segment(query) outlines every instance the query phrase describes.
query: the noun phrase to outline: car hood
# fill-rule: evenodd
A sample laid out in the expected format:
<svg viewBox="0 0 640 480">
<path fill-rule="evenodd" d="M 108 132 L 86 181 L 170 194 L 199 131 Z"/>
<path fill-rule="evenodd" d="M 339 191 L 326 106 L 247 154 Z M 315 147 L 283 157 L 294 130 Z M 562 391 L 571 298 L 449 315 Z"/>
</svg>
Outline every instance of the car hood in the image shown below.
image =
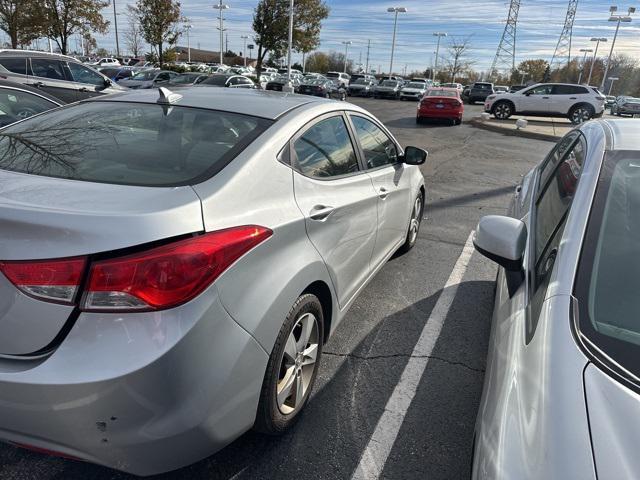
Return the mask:
<svg viewBox="0 0 640 480">
<path fill-rule="evenodd" d="M 589 364 L 584 373 L 585 396 L 592 440 L 594 460 L 598 470 L 598 478 L 607 479 L 637 478 L 640 474 L 640 457 L 636 451 L 640 442 L 640 395 L 616 381 L 593 364 Z"/>
</svg>

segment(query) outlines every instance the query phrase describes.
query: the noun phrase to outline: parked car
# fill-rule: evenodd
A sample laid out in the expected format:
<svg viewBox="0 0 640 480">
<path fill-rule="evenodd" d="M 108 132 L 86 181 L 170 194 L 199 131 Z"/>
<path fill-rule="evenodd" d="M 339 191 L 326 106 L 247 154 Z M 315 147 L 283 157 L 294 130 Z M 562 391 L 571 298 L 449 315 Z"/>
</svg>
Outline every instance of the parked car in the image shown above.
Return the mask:
<svg viewBox="0 0 640 480">
<path fill-rule="evenodd" d="M 509 88 L 509 93 L 513 93 L 521 90 L 527 88 L 527 85 L 511 85 Z"/>
<path fill-rule="evenodd" d="M 606 97 L 605 95 L 605 108 L 610 108 L 616 103 L 617 97 L 611 95 L 607 95 Z"/>
<path fill-rule="evenodd" d="M 37 88 L 43 92 L 59 99 L 63 103 L 69 103 L 99 95 L 123 92 L 124 90 L 107 77 L 77 61 L 72 57 L 50 53 L 25 50 L 0 50 L 0 74 L 6 79 L 20 84 Z"/>
<path fill-rule="evenodd" d="M 640 114 L 640 98 L 636 98 L 628 96 L 618 96 L 615 102 L 610 108 L 610 113 L 617 116 L 628 115 L 634 116 L 635 115 Z"/>
<path fill-rule="evenodd" d="M 17 83 L 4 80 L 0 80 L 0 128 L 15 122 L 57 107 L 63 105 L 58 99 L 43 92 L 35 88 L 30 87 Z"/>
<path fill-rule="evenodd" d="M 255 88 L 255 83 L 250 79 L 242 75 L 226 74 L 218 74 L 210 76 L 198 84 L 202 86 L 219 87 L 226 87 L 238 89 L 251 89 Z"/>
<path fill-rule="evenodd" d="M 168 84 L 180 74 L 176 72 L 165 70 L 152 69 L 154 70 L 143 70 L 136 73 L 131 77 L 120 81 L 119 85 L 132 89 L 147 89 Z"/>
<path fill-rule="evenodd" d="M 574 124 L 578 124 L 603 114 L 605 97 L 599 92 L 597 88 L 571 84 L 546 83 L 544 84 L 537 84 L 514 93 L 508 93 L 488 96 L 484 107 L 485 111 L 490 113 L 499 119 L 506 119 L 515 114 L 520 114 L 533 116 L 566 117 Z"/>
<path fill-rule="evenodd" d="M 327 79 L 313 78 L 304 81 L 299 85 L 297 93 L 316 96 L 330 98 L 334 85 L 332 81 Z"/>
<path fill-rule="evenodd" d="M 282 91 L 284 86 L 288 80 L 286 75 L 278 75 L 267 83 L 264 90 Z M 300 85 L 302 80 L 296 76 L 292 75 L 290 80 L 295 91 Z"/>
<path fill-rule="evenodd" d="M 169 81 L 171 85 L 178 85 L 182 86 L 189 85 L 196 85 L 201 83 L 209 77 L 209 75 L 196 72 L 188 72 L 177 75 Z"/>
<path fill-rule="evenodd" d="M 371 74 L 361 73 L 350 74 L 350 84 L 354 83 L 356 80 L 363 79 L 367 81 L 369 81 L 373 83 L 377 83 L 375 76 Z"/>
<path fill-rule="evenodd" d="M 494 91 L 496 94 L 501 93 L 506 93 L 510 91 L 510 87 L 506 86 L 500 86 L 496 85 L 495 87 L 494 85 Z"/>
<path fill-rule="evenodd" d="M 419 103 L 416 116 L 416 123 L 420 124 L 426 119 L 443 119 L 452 121 L 454 125 L 461 125 L 464 111 L 464 105 L 458 89 L 435 87 L 427 90 Z"/>
<path fill-rule="evenodd" d="M 130 78 L 136 72 L 130 68 L 114 67 L 99 67 L 98 71 L 116 83 L 120 80 Z"/>
<path fill-rule="evenodd" d="M 456 82 L 452 83 L 446 83 L 439 85 L 443 88 L 450 88 L 458 90 L 461 94 L 464 89 L 463 85 L 459 83 L 454 83 Z"/>
<path fill-rule="evenodd" d="M 208 89 L 196 86 L 173 92 L 165 88 L 140 90 L 71 105 L 21 121 L 0 131 L 0 179 L 11 187 L 0 192 L 4 230 L 0 268 L 0 296 L 7 304 L 0 311 L 0 355 L 8 367 L 0 369 L 0 438 L 23 446 L 85 460 L 138 475 L 150 475 L 175 469 L 206 457 L 252 428 L 278 435 L 293 426 L 309 398 L 322 357 L 322 348 L 363 288 L 396 252 L 406 252 L 416 244 L 426 194 L 420 167 L 427 153 L 416 147 L 403 148 L 375 117 L 355 105 L 303 96 L 266 95 L 258 90 Z"/>
<path fill-rule="evenodd" d="M 353 96 L 362 96 L 367 97 L 371 96 L 374 90 L 375 90 L 376 82 L 372 80 L 365 78 L 359 78 L 350 82 L 348 89 L 348 93 Z"/>
<path fill-rule="evenodd" d="M 379 86 L 381 84 L 385 81 L 390 80 L 402 82 L 405 80 L 400 76 L 396 76 L 394 75 L 388 76 L 389 75 L 380 77 L 379 81 L 378 82 Z"/>
<path fill-rule="evenodd" d="M 469 89 L 467 96 L 469 104 L 474 104 L 479 101 L 484 102 L 488 96 L 492 95 L 495 93 L 493 84 L 486 82 L 475 82 Z"/>
<path fill-rule="evenodd" d="M 421 99 L 427 90 L 427 86 L 426 83 L 420 82 L 409 82 L 401 88 L 399 96 L 400 100 L 417 100 Z"/>
<path fill-rule="evenodd" d="M 349 86 L 350 80 L 350 75 L 340 72 L 328 72 L 325 76 L 331 80 L 335 83 L 337 87 L 341 87 L 345 89 Z"/>
<path fill-rule="evenodd" d="M 383 80 L 379 85 L 375 86 L 373 93 L 374 98 L 387 98 L 398 99 L 400 95 L 401 82 L 396 80 Z"/>
<path fill-rule="evenodd" d="M 640 397 L 639 326 L 640 298 L 637 294 L 639 247 L 636 234 L 640 227 L 636 208 L 640 203 L 638 164 L 640 157 L 640 122 L 635 120 L 600 120 L 583 124 L 560 141 L 541 164 L 524 177 L 511 204 L 511 216 L 485 216 L 476 229 L 475 244 L 478 251 L 499 265 L 495 303 L 483 393 L 476 423 L 472 479 L 479 480 L 572 478 L 586 480 L 640 478 L 640 460 L 636 447 L 640 441 Z"/>
<path fill-rule="evenodd" d="M 117 59 L 109 57 L 103 57 L 105 58 L 100 58 L 94 62 L 90 62 L 89 65 L 98 67 L 99 66 L 119 67 L 121 64 Z"/>
</svg>

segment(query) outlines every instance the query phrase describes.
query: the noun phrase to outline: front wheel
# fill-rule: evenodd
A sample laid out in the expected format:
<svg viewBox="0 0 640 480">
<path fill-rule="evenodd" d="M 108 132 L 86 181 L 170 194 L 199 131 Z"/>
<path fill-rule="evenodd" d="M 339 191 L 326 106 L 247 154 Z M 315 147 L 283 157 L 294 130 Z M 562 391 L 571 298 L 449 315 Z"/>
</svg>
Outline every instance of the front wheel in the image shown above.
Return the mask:
<svg viewBox="0 0 640 480">
<path fill-rule="evenodd" d="M 512 116 L 514 110 L 511 104 L 507 102 L 500 102 L 494 106 L 493 110 L 494 118 L 504 120 Z"/>
<path fill-rule="evenodd" d="M 274 435 L 282 434 L 294 424 L 300 412 L 306 404 L 315 380 L 322 353 L 323 327 L 324 323 L 322 307 L 317 297 L 311 294 L 304 294 L 297 299 L 288 314 L 281 328 L 270 356 L 264 379 L 254 429 L 264 433 Z"/>
<path fill-rule="evenodd" d="M 420 192 L 414 201 L 408 230 L 405 242 L 398 250 L 401 254 L 407 253 L 409 251 L 415 246 L 421 223 L 423 211 L 423 197 Z"/>
</svg>

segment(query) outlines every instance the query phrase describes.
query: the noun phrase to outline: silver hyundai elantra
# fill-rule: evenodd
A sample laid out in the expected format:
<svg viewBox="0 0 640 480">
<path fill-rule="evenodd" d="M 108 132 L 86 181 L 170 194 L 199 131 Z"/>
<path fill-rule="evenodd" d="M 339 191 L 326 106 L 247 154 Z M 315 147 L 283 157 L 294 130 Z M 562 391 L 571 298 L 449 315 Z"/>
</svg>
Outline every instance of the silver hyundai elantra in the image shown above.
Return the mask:
<svg viewBox="0 0 640 480">
<path fill-rule="evenodd" d="M 603 120 L 586 123 L 563 138 L 537 168 L 527 175 L 517 190 L 510 217 L 491 216 L 481 219 L 474 242 L 479 251 L 502 266 L 499 275 L 483 395 L 476 424 L 473 480 L 596 479 L 640 479 L 640 456 L 636 453 L 640 438 L 640 300 L 638 281 L 640 274 L 640 186 L 640 120 Z"/>
<path fill-rule="evenodd" d="M 0 129 L 0 439 L 25 447 L 90 461 L 143 476 L 174 469 L 208 456 L 254 426 L 265 433 L 282 433 L 294 422 L 310 395 L 324 345 L 364 286 L 396 251 L 408 251 L 416 243 L 425 197 L 424 181 L 418 166 L 427 158 L 425 150 L 401 146 L 377 119 L 355 105 L 303 96 L 189 87 L 175 93 L 162 88 L 95 99 L 45 113 Z"/>
</svg>

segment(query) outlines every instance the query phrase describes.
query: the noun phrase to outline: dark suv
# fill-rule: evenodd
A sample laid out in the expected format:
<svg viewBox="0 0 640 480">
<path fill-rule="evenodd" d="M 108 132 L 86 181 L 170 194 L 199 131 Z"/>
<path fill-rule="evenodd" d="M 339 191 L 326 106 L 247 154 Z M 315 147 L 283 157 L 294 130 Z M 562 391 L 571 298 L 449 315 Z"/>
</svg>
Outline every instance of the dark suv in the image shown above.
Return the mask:
<svg viewBox="0 0 640 480">
<path fill-rule="evenodd" d="M 127 90 L 118 86 L 108 78 L 100 73 L 80 63 L 72 57 L 42 52 L 23 50 L 0 50 L 0 77 L 21 84 L 35 87 L 57 98 L 66 103 L 74 102 L 97 95 L 121 92 Z"/>
<path fill-rule="evenodd" d="M 495 93 L 493 84 L 485 82 L 475 82 L 469 90 L 468 97 L 468 104 L 474 104 L 479 101 L 484 102 L 487 97 Z"/>
</svg>

